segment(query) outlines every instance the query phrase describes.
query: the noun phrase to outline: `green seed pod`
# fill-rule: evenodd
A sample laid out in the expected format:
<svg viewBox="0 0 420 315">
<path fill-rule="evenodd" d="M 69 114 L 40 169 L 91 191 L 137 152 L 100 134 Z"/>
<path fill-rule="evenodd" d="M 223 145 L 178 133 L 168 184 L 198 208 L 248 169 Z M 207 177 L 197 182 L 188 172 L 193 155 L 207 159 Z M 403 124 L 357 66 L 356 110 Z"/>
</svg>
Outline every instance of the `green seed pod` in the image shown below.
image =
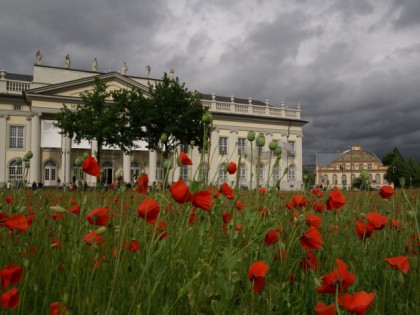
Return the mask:
<svg viewBox="0 0 420 315">
<path fill-rule="evenodd" d="M 163 166 L 164 170 L 170 170 L 172 168 L 172 164 L 170 160 L 166 160 L 163 162 Z"/>
<path fill-rule="evenodd" d="M 195 141 L 193 140 L 190 141 L 190 146 L 193 147 L 195 146 Z"/>
<path fill-rule="evenodd" d="M 51 211 L 59 213 L 65 213 L 67 212 L 66 209 L 60 206 L 51 206 L 50 209 Z"/>
<path fill-rule="evenodd" d="M 22 159 L 19 157 L 17 157 L 16 160 L 16 165 L 22 165 Z"/>
<path fill-rule="evenodd" d="M 161 138 L 160 136 L 160 140 L 162 143 L 166 143 L 168 139 L 168 137 L 166 133 L 162 133 Z"/>
<path fill-rule="evenodd" d="M 282 148 L 281 147 L 277 147 L 275 150 L 275 153 L 277 157 L 281 157 L 282 153 Z"/>
<path fill-rule="evenodd" d="M 30 163 L 29 162 L 25 162 L 25 168 L 29 169 L 30 167 Z"/>
<path fill-rule="evenodd" d="M 83 156 L 84 160 L 85 159 L 91 155 L 87 152 L 85 152 Z"/>
<path fill-rule="evenodd" d="M 255 139 L 255 132 L 251 130 L 249 131 L 248 132 L 247 137 L 248 141 L 253 142 Z"/>
<path fill-rule="evenodd" d="M 369 176 L 369 172 L 368 174 L 367 170 L 362 170 L 362 171 L 360 175 L 360 176 L 362 179 L 363 180 L 367 180 Z"/>
<path fill-rule="evenodd" d="M 76 166 L 81 166 L 83 162 L 83 158 L 76 158 L 75 163 L 74 161 L 75 165 Z"/>
<path fill-rule="evenodd" d="M 28 155 L 24 155 L 22 159 L 24 163 L 25 162 L 29 162 L 30 159 L 28 159 L 30 158 L 26 156 Z"/>
<path fill-rule="evenodd" d="M 276 150 L 278 146 L 278 143 L 277 142 L 273 140 L 273 142 L 272 140 L 269 144 L 269 149 L 272 151 Z"/>
<path fill-rule="evenodd" d="M 265 144 L 265 137 L 263 133 L 259 133 L 259 134 L 256 139 L 257 146 L 259 147 L 263 147 Z"/>
<path fill-rule="evenodd" d="M 33 156 L 33 155 L 32 151 L 27 151 L 27 153 L 25 154 L 30 160 Z"/>
</svg>

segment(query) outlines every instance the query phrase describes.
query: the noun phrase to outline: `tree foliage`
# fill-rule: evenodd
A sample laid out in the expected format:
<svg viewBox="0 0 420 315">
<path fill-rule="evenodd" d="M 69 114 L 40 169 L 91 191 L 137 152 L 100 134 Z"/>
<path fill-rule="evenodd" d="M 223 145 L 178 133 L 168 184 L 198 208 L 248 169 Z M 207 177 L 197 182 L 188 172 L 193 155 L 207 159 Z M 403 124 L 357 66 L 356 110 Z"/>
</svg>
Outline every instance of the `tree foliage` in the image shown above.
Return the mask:
<svg viewBox="0 0 420 315">
<path fill-rule="evenodd" d="M 394 187 L 400 187 L 400 178 L 405 178 L 406 185 L 420 187 L 420 167 L 419 163 L 412 159 L 405 160 L 397 148 L 394 148 L 392 151 L 383 157 L 383 164 L 389 167 L 388 168 L 385 178 L 388 181 L 394 183 Z"/>
<path fill-rule="evenodd" d="M 165 153 L 172 152 L 177 145 L 182 144 L 189 145 L 193 140 L 197 146 L 201 146 L 202 142 L 203 125 L 201 119 L 205 111 L 197 94 L 190 91 L 185 87 L 185 83 L 181 84 L 178 78 L 171 80 L 165 72 L 162 80 L 153 85 L 149 83 L 149 98 L 147 99 L 145 111 L 133 111 L 134 115 L 144 122 L 143 126 L 146 130 L 144 139 L 148 143 L 149 149 L 162 151 L 161 135 L 165 133 L 168 139 L 166 145 Z"/>
</svg>

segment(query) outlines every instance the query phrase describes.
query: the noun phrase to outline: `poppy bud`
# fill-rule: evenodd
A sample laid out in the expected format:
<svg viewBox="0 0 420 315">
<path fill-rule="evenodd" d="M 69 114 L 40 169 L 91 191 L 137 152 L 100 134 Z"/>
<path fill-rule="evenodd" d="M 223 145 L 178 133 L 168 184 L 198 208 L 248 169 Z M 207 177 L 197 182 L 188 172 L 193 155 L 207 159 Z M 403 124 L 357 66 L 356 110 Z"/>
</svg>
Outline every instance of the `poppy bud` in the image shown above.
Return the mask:
<svg viewBox="0 0 420 315">
<path fill-rule="evenodd" d="M 415 213 L 411 210 L 409 211 L 407 211 L 408 218 L 409 216 L 412 220 L 415 216 Z"/>
<path fill-rule="evenodd" d="M 202 117 L 202 122 L 206 124 L 210 124 L 212 122 L 212 118 L 213 119 L 211 114 L 207 112 L 208 113 L 204 113 Z"/>
<path fill-rule="evenodd" d="M 23 262 L 23 266 L 26 268 L 28 268 L 30 264 L 30 260 L 29 259 L 25 259 Z"/>
<path fill-rule="evenodd" d="M 60 206 L 51 206 L 50 209 L 51 210 L 54 212 L 61 213 L 65 213 L 66 211 L 66 209 Z"/>
<path fill-rule="evenodd" d="M 193 147 L 195 146 L 195 141 L 193 140 L 190 141 L 190 146 Z"/>
<path fill-rule="evenodd" d="M 273 140 L 273 142 L 272 140 L 269 144 L 269 149 L 272 151 L 276 150 L 278 146 L 278 143 L 277 142 Z"/>
<path fill-rule="evenodd" d="M 259 133 L 259 134 L 256 139 L 257 146 L 259 147 L 263 147 L 265 144 L 265 137 L 263 133 Z"/>
<path fill-rule="evenodd" d="M 160 136 L 160 141 L 163 143 L 167 142 L 168 138 L 166 133 L 162 133 L 161 138 Z"/>
<path fill-rule="evenodd" d="M 402 188 L 405 187 L 405 179 L 406 178 L 402 177 L 400 178 L 399 179 L 399 183 Z"/>
<path fill-rule="evenodd" d="M 403 285 L 405 280 L 404 279 L 403 273 L 402 272 L 398 272 L 397 277 L 397 283 L 398 281 L 399 285 Z"/>
<path fill-rule="evenodd" d="M 172 168 L 172 164 L 170 160 L 166 160 L 163 162 L 163 166 L 164 170 L 170 170 Z"/>
<path fill-rule="evenodd" d="M 315 288 L 321 287 L 322 284 L 321 283 L 320 279 L 316 277 L 314 277 L 314 280 Z"/>
<path fill-rule="evenodd" d="M 63 295 L 63 298 L 62 299 L 64 304 L 67 304 L 69 300 L 69 295 L 66 291 Z"/>
<path fill-rule="evenodd" d="M 32 151 L 27 151 L 27 153 L 25 154 L 30 160 L 33 156 L 33 155 Z"/>
<path fill-rule="evenodd" d="M 79 157 L 80 158 L 76 158 L 75 163 L 74 161 L 75 166 L 81 166 L 83 162 L 83 159 Z"/>
<path fill-rule="evenodd" d="M 107 231 L 107 227 L 103 226 L 99 227 L 96 231 L 96 235 L 102 235 Z"/>
<path fill-rule="evenodd" d="M 86 152 L 85 151 L 83 158 L 86 159 L 90 154 Z"/>
<path fill-rule="evenodd" d="M 251 130 L 249 131 L 248 132 L 247 137 L 248 141 L 253 142 L 255 139 L 255 132 Z"/>
</svg>

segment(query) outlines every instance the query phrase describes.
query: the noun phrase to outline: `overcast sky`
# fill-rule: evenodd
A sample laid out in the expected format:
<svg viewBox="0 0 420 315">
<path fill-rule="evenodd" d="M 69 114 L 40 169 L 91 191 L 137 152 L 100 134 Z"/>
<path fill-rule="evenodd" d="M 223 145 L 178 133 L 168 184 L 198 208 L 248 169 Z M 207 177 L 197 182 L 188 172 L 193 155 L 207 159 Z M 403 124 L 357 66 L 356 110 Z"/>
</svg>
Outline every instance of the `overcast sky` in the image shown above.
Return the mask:
<svg viewBox="0 0 420 315">
<path fill-rule="evenodd" d="M 303 119 L 309 122 L 304 128 L 304 163 L 314 161 L 316 152 L 333 152 L 338 148 L 344 151 L 349 145 L 358 144 L 381 157 L 397 146 L 405 158 L 413 157 L 420 161 L 420 0 L 414 0 L 228 0 L 127 0 L 119 2 L 108 0 L 76 0 L 68 1 L 46 0 L 14 0 L 0 6 L 0 67 L 11 73 L 32 74 L 35 53 L 39 48 L 43 55 L 43 65 L 63 67 L 65 54 L 71 55 L 72 68 L 90 70 L 92 58 L 98 58 L 98 71 L 120 71 L 124 61 L 128 66 L 128 75 L 146 76 L 146 65 L 150 65 L 152 78 L 160 78 L 173 67 L 176 75 L 191 90 L 220 95 L 257 99 L 278 106 L 283 100 L 291 109 L 301 102 Z"/>
</svg>

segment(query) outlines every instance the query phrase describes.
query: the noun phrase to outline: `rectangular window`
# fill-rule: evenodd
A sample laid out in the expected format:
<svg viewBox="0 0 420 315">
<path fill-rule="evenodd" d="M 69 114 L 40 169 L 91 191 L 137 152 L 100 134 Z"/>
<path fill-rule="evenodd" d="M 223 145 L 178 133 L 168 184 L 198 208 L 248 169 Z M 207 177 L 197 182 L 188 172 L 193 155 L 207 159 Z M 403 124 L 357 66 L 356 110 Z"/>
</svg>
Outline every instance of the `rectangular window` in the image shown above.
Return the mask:
<svg viewBox="0 0 420 315">
<path fill-rule="evenodd" d="M 182 144 L 181 144 L 180 147 L 180 151 L 185 153 L 188 154 L 188 148 L 189 150 L 188 145 Z"/>
<path fill-rule="evenodd" d="M 228 180 L 228 176 L 226 170 L 226 164 L 221 164 L 219 167 L 219 183 L 227 182 Z"/>
<path fill-rule="evenodd" d="M 245 165 L 246 164 L 242 164 L 240 168 L 240 181 L 246 181 L 247 179 L 247 169 Z"/>
<path fill-rule="evenodd" d="M 13 105 L 14 112 L 15 111 L 21 111 L 22 110 L 22 106 L 20 105 Z"/>
<path fill-rule="evenodd" d="M 186 166 L 182 166 L 180 169 L 180 177 L 184 182 L 188 182 L 189 180 L 188 167 Z"/>
<path fill-rule="evenodd" d="M 10 131 L 9 148 L 20 148 L 18 149 L 24 148 L 24 126 L 10 126 Z"/>
<path fill-rule="evenodd" d="M 219 154 L 222 155 L 227 155 L 228 153 L 228 138 L 226 137 L 219 137 Z"/>
<path fill-rule="evenodd" d="M 295 149 L 296 151 L 295 145 L 295 141 L 288 141 L 288 144 L 293 148 L 293 152 L 288 152 L 288 156 L 291 157 L 295 157 Z"/>
<path fill-rule="evenodd" d="M 244 155 L 246 143 L 246 138 L 238 138 L 238 155 Z"/>
</svg>

